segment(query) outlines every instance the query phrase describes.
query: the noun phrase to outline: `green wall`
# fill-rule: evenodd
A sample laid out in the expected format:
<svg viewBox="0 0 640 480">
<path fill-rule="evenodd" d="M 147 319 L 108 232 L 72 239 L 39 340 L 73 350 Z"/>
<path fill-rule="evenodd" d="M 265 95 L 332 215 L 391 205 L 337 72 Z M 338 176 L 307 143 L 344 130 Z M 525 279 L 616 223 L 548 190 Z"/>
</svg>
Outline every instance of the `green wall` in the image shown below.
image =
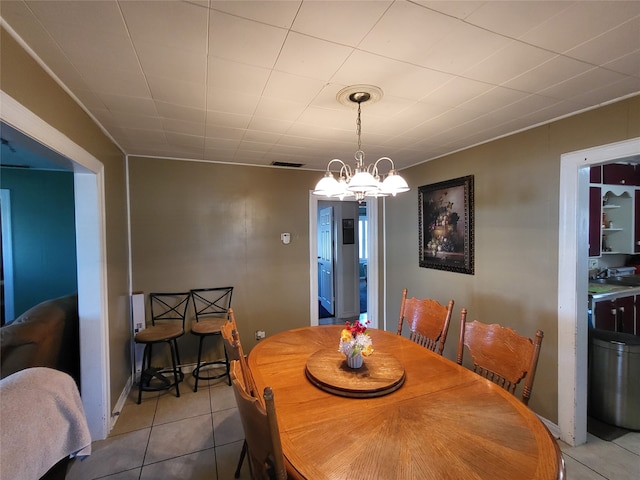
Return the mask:
<svg viewBox="0 0 640 480">
<path fill-rule="evenodd" d="M 1 168 L 0 173 L 0 188 L 10 190 L 14 285 L 15 318 L 31 307 L 45 300 L 76 292 L 77 288 L 77 273 L 74 204 L 74 180 L 72 172 L 37 171 L 7 168 Z"/>
</svg>

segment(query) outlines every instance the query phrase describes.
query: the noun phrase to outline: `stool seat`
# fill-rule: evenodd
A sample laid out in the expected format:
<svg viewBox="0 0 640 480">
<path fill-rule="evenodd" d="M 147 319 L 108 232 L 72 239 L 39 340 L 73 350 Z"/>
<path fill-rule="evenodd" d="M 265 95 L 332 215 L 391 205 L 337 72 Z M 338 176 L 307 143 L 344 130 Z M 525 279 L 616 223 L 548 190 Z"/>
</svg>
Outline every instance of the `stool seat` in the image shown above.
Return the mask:
<svg viewBox="0 0 640 480">
<path fill-rule="evenodd" d="M 177 338 L 183 335 L 184 331 L 181 325 L 166 324 L 168 325 L 157 325 L 148 327 L 135 334 L 134 341 L 138 343 L 155 343 L 172 339 Z"/>
<path fill-rule="evenodd" d="M 198 322 L 193 324 L 191 328 L 191 332 L 196 335 L 208 335 L 221 334 L 222 325 L 226 322 L 226 318 L 212 318 L 210 319 L 203 319 Z"/>
</svg>

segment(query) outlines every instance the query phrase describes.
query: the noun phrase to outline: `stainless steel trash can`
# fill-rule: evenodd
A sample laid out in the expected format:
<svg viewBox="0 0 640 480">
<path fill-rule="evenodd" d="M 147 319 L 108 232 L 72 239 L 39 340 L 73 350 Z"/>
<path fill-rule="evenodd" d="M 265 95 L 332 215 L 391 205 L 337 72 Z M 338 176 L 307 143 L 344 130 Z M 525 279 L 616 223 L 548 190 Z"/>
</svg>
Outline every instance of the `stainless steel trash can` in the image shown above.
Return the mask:
<svg viewBox="0 0 640 480">
<path fill-rule="evenodd" d="M 640 336 L 594 329 L 589 331 L 589 394 L 588 411 L 591 416 L 607 423 L 632 430 L 640 430 Z"/>
</svg>

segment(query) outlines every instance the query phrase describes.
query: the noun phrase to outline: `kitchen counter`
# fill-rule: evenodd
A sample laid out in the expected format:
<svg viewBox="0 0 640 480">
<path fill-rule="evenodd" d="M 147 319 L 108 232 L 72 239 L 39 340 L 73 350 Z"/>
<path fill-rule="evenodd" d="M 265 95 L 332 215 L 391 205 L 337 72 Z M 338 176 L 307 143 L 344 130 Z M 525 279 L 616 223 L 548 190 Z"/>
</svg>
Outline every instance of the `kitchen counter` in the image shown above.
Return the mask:
<svg viewBox="0 0 640 480">
<path fill-rule="evenodd" d="M 640 276 L 636 275 L 624 277 L 616 277 L 594 281 L 590 280 L 588 286 L 588 295 L 595 300 L 608 299 L 612 299 L 624 296 L 633 295 L 640 295 Z"/>
<path fill-rule="evenodd" d="M 599 300 L 607 298 L 616 298 L 621 296 L 636 295 L 640 295 L 640 286 L 627 286 L 619 285 L 597 284 L 589 283 L 588 290 L 588 295 L 594 299 Z"/>
</svg>

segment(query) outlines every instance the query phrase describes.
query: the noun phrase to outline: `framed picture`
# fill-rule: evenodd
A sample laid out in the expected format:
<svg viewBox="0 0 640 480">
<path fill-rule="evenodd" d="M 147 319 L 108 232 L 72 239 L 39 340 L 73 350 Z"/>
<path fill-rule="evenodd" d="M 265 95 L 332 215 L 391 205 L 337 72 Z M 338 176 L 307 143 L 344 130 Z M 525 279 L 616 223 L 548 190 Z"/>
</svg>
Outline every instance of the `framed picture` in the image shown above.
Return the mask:
<svg viewBox="0 0 640 480">
<path fill-rule="evenodd" d="M 474 177 L 472 175 L 419 187 L 419 266 L 423 267 L 469 274 L 474 275 L 474 228 L 473 215 Z"/>
</svg>

